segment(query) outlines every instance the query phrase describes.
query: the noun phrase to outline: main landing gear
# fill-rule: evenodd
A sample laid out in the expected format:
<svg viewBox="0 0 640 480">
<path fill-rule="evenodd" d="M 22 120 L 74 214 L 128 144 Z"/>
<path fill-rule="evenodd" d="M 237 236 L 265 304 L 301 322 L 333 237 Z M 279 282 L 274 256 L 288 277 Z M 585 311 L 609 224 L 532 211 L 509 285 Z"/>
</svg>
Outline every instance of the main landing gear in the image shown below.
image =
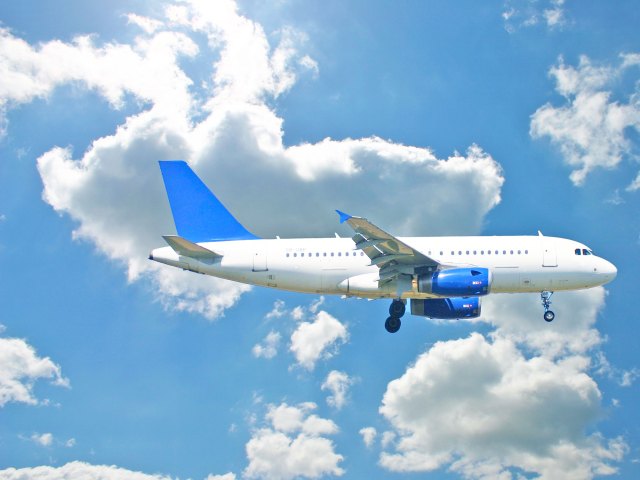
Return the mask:
<svg viewBox="0 0 640 480">
<path fill-rule="evenodd" d="M 399 299 L 394 299 L 389 308 L 389 316 L 385 322 L 385 329 L 390 333 L 395 333 L 399 330 L 401 326 L 401 322 L 400 318 L 404 315 L 406 309 L 406 305 L 403 301 Z"/>
<path fill-rule="evenodd" d="M 548 291 L 542 291 L 541 296 L 542 304 L 544 308 L 544 321 L 550 322 L 554 320 L 555 316 L 554 312 L 550 310 L 550 306 L 552 302 L 550 300 L 554 292 Z"/>
</svg>

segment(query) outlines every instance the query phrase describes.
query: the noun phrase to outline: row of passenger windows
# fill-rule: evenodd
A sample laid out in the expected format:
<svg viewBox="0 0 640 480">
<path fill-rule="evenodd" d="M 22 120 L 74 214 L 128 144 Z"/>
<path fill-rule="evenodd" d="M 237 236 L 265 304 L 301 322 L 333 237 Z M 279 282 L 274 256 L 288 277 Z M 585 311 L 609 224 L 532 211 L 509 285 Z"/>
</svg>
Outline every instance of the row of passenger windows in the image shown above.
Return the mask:
<svg viewBox="0 0 640 480">
<path fill-rule="evenodd" d="M 299 255 L 301 257 L 314 257 L 312 256 L 318 257 L 322 256 L 325 257 L 329 256 L 332 257 L 336 256 L 341 257 L 343 252 L 336 252 L 338 253 L 332 252 L 328 253 L 323 251 L 322 255 L 318 252 L 314 253 L 309 252 L 309 253 L 300 252 L 302 253 L 286 253 L 286 258 L 291 256 L 296 257 Z M 352 256 L 357 256 L 356 250 L 351 252 L 345 252 L 344 255 L 345 257 Z M 364 255 L 364 251 L 360 251 L 360 256 Z"/>
<path fill-rule="evenodd" d="M 498 256 L 501 252 L 498 250 L 490 251 L 492 250 L 480 250 L 479 253 L 481 255 L 485 255 L 485 253 L 488 255 L 494 254 Z M 523 252 L 522 250 L 502 250 L 502 254 L 505 255 L 509 254 L 512 255 L 516 254 L 521 255 Z M 466 249 L 465 254 L 470 256 L 471 254 L 475 255 L 479 254 L 477 250 L 470 251 Z M 459 255 L 463 255 L 463 251 L 450 251 L 451 256 Z M 529 254 L 528 250 L 524 250 L 524 255 L 525 254 Z M 444 253 L 443 250 L 439 252 L 441 257 Z M 428 254 L 429 256 L 433 253 L 429 250 Z"/>
<path fill-rule="evenodd" d="M 343 252 L 329 252 L 331 253 L 323 252 L 322 254 L 318 252 L 312 253 L 311 252 L 307 253 L 303 252 L 299 253 L 286 253 L 286 258 L 291 256 L 296 257 L 321 257 L 319 256 L 325 257 L 329 256 L 332 257 L 336 256 L 341 257 Z M 501 254 L 499 250 L 479 250 L 480 255 L 490 255 L 492 254 L 497 255 Z M 502 250 L 502 254 L 505 255 L 509 254 L 512 255 L 516 254 L 520 255 L 523 254 L 523 250 Z M 344 257 L 353 256 L 358 256 L 356 251 L 351 252 L 344 252 Z M 479 251 L 475 250 L 471 251 L 467 250 L 464 254 L 469 255 L 477 255 Z M 450 251 L 451 256 L 459 255 L 463 255 L 463 251 Z M 360 250 L 358 255 L 363 256 L 364 252 Z M 443 257 L 444 252 L 440 250 L 439 255 Z M 528 255 L 528 250 L 524 250 L 524 255 Z M 429 251 L 427 255 L 431 256 L 433 252 Z M 576 255 L 579 255 L 578 250 L 576 250 Z M 585 253 L 586 255 L 590 253 Z"/>
</svg>

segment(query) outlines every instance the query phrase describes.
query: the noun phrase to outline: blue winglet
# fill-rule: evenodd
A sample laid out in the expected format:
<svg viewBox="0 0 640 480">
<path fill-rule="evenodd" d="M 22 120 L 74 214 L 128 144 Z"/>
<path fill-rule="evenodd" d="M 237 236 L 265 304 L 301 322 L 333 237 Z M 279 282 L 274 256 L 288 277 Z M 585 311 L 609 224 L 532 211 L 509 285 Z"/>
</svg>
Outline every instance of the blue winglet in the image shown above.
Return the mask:
<svg viewBox="0 0 640 480">
<path fill-rule="evenodd" d="M 341 224 L 347 221 L 352 218 L 352 216 L 343 212 L 339 210 L 334 210 L 338 213 L 340 220 L 340 222 Z"/>
<path fill-rule="evenodd" d="M 159 161 L 160 167 L 178 235 L 193 242 L 217 241 L 226 240 L 243 240 L 256 239 L 257 237 L 245 229 L 224 206 L 184 161 Z"/>
</svg>

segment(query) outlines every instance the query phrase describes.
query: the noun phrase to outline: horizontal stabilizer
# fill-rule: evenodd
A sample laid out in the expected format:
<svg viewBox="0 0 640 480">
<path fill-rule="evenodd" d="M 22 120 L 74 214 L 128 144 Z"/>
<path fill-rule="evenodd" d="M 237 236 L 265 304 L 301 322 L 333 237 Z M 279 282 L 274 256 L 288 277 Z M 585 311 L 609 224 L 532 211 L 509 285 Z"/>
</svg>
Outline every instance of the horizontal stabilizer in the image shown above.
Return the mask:
<svg viewBox="0 0 640 480">
<path fill-rule="evenodd" d="M 171 235 L 165 235 L 163 237 L 167 243 L 174 251 L 180 255 L 200 260 L 211 260 L 222 257 L 222 255 L 208 249 L 179 236 Z"/>
</svg>

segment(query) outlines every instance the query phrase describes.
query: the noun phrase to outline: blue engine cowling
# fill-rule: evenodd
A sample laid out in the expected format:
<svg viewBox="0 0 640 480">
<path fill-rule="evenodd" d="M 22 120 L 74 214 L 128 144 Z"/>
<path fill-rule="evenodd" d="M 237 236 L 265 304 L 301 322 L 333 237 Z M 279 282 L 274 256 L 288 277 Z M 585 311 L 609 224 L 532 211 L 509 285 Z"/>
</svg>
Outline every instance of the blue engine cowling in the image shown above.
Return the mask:
<svg viewBox="0 0 640 480">
<path fill-rule="evenodd" d="M 473 318 L 479 317 L 481 312 L 480 299 L 477 297 L 470 297 L 466 298 L 458 297 L 453 298 L 421 299 L 411 299 L 411 314 L 417 316 L 423 316 L 438 319 L 450 319 Z"/>
<path fill-rule="evenodd" d="M 491 280 L 490 271 L 486 268 L 453 268 L 435 272 L 431 274 L 418 276 L 418 291 L 422 293 L 427 293 L 439 295 L 446 297 L 480 296 L 488 294 L 490 288 Z"/>
</svg>

